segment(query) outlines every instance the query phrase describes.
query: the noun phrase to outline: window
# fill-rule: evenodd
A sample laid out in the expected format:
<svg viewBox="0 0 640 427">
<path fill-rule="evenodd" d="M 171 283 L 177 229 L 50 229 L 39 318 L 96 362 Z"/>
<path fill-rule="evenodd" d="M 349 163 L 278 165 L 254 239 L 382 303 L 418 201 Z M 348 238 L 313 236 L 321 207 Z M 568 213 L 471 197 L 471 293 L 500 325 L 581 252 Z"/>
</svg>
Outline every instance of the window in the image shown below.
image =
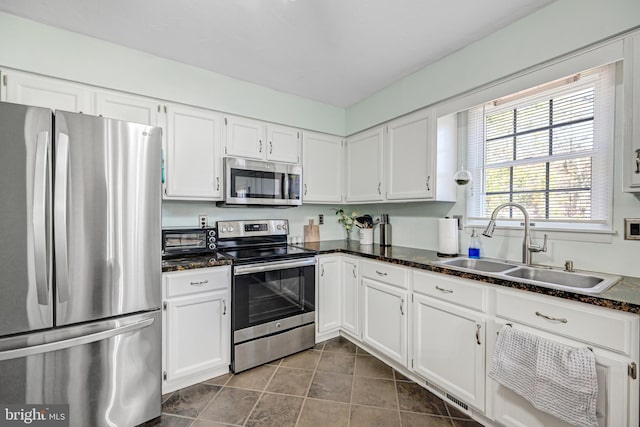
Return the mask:
<svg viewBox="0 0 640 427">
<path fill-rule="evenodd" d="M 474 178 L 467 206 L 470 223 L 484 224 L 498 205 L 507 202 L 515 202 L 523 205 L 530 214 L 531 222 L 540 228 L 556 229 L 611 230 L 613 121 L 615 65 L 607 65 L 504 97 L 468 111 L 468 166 Z M 503 209 L 498 216 L 500 226 L 521 225 L 522 215 L 518 209 Z"/>
</svg>

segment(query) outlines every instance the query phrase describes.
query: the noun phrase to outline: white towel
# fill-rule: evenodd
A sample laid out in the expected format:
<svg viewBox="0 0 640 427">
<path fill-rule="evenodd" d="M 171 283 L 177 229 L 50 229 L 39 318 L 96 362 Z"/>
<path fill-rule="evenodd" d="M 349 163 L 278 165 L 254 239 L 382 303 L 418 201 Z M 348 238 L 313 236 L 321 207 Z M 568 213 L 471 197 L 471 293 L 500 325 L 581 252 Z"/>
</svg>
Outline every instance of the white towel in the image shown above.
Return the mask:
<svg viewBox="0 0 640 427">
<path fill-rule="evenodd" d="M 598 389 L 594 353 L 587 348 L 574 348 L 527 333 L 505 325 L 501 330 L 498 337 L 489 376 L 501 384 L 516 392 L 527 400 L 536 408 L 559 418 L 573 425 L 587 427 L 598 427 L 596 415 L 597 393 Z"/>
</svg>

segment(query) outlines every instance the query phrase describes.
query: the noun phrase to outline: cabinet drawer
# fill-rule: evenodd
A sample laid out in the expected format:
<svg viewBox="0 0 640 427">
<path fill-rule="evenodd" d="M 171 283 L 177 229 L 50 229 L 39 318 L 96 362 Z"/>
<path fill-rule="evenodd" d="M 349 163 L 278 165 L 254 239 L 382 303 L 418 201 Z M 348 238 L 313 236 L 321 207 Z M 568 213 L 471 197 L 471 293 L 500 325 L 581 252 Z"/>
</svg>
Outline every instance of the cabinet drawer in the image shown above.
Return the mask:
<svg viewBox="0 0 640 427">
<path fill-rule="evenodd" d="M 378 281 L 402 288 L 403 289 L 407 289 L 407 279 L 408 269 L 394 266 L 388 263 L 372 262 L 365 261 L 361 263 L 360 271 L 362 277 L 368 277 Z"/>
<path fill-rule="evenodd" d="M 484 311 L 485 307 L 486 291 L 485 287 L 472 281 L 436 273 L 416 271 L 413 271 L 413 288 L 415 292 L 453 303 L 454 304 L 480 311 Z"/>
<path fill-rule="evenodd" d="M 551 297 L 542 297 L 535 295 L 514 293 L 498 290 L 496 296 L 496 316 L 581 341 L 597 347 L 605 348 L 625 354 L 630 354 L 631 333 L 637 330 L 637 316 L 630 314 L 587 305 L 580 303 L 571 303 L 560 301 L 550 300 Z"/>
<path fill-rule="evenodd" d="M 166 281 L 166 293 L 167 297 L 172 297 L 210 291 L 218 289 L 225 289 L 229 286 L 230 276 L 230 271 L 228 267 L 218 267 L 214 268 L 201 269 L 186 271 L 165 273 Z"/>
</svg>

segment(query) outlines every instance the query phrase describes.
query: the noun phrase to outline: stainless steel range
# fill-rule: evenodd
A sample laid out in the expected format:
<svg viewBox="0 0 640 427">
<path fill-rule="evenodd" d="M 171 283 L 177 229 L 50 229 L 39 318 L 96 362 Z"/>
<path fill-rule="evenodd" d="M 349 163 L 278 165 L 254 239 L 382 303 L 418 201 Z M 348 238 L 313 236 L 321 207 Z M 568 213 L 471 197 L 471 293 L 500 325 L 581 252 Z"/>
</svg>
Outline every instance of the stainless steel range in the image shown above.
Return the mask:
<svg viewBox="0 0 640 427">
<path fill-rule="evenodd" d="M 239 372 L 315 346 L 315 253 L 287 245 L 288 220 L 249 220 L 245 221 L 217 221 L 219 251 L 234 260 L 232 291 L 232 371 Z"/>
</svg>

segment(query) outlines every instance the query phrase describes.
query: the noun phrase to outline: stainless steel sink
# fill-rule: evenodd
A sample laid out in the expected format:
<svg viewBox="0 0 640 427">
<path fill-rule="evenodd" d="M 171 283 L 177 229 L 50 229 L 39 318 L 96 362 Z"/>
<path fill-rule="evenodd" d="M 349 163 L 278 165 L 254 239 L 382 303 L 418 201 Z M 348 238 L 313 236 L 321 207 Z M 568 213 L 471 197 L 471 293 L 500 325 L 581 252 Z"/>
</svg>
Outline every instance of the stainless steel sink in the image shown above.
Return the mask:
<svg viewBox="0 0 640 427">
<path fill-rule="evenodd" d="M 473 272 L 507 280 L 524 283 L 555 289 L 588 294 L 599 294 L 605 291 L 619 281 L 621 277 L 597 273 L 577 272 L 567 272 L 544 267 L 527 266 L 494 260 L 463 258 L 440 261 L 440 264 L 455 269 Z"/>
<path fill-rule="evenodd" d="M 516 265 L 495 261 L 491 261 L 483 259 L 461 258 L 456 258 L 440 262 L 445 265 L 450 266 L 477 271 L 486 272 L 500 272 L 512 269 L 517 266 Z"/>
</svg>

